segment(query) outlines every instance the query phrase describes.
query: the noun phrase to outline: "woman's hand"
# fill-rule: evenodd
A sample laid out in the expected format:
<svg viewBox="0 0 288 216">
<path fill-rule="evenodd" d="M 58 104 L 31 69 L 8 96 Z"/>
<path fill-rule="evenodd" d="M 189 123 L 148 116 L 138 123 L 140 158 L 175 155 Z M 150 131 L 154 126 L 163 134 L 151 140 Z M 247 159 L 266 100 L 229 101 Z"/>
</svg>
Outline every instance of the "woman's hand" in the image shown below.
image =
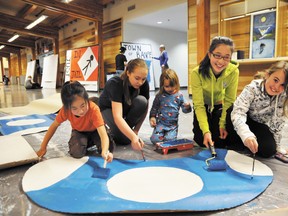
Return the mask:
<svg viewBox="0 0 288 216">
<path fill-rule="evenodd" d="M 138 136 L 134 136 L 131 142 L 132 148 L 135 150 L 139 150 L 139 151 L 143 149 L 144 145 L 145 145 L 142 139 L 141 140 Z"/>
<path fill-rule="evenodd" d="M 258 143 L 255 137 L 249 137 L 244 141 L 244 145 L 249 148 L 252 153 L 255 154 L 257 151 L 258 153 Z"/>
<path fill-rule="evenodd" d="M 219 138 L 222 139 L 226 139 L 226 138 L 228 134 L 229 133 L 225 130 L 227 129 L 219 128 L 220 136 Z"/>
<path fill-rule="evenodd" d="M 214 144 L 214 143 L 212 139 L 211 133 L 210 132 L 206 132 L 204 135 L 203 139 L 203 143 L 208 149 L 209 147 L 209 143 L 212 147 Z"/>
</svg>

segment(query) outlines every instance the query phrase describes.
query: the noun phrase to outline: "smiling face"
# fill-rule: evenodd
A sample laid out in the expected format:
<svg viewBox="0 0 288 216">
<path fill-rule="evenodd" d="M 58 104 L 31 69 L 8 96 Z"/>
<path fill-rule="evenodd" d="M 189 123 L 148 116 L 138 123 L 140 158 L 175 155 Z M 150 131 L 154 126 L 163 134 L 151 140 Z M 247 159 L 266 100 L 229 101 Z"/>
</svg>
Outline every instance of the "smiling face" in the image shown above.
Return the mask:
<svg viewBox="0 0 288 216">
<path fill-rule="evenodd" d="M 210 63 L 212 68 L 213 73 L 216 75 L 218 75 L 226 68 L 230 61 L 232 53 L 231 50 L 231 46 L 223 44 L 219 44 L 212 52 L 207 53 L 210 59 Z"/>
<path fill-rule="evenodd" d="M 163 88 L 165 91 L 166 92 L 171 95 L 172 94 L 176 93 L 177 89 L 177 88 L 176 86 L 172 86 L 170 80 L 166 79 L 164 79 Z"/>
<path fill-rule="evenodd" d="M 265 89 L 268 95 L 272 96 L 280 94 L 284 91 L 285 79 L 285 74 L 283 70 L 281 68 L 273 73 L 269 75 L 268 73 L 267 76 L 265 83 Z"/>
<path fill-rule="evenodd" d="M 128 71 L 127 75 L 129 79 L 129 81 L 132 87 L 135 87 L 133 88 L 138 89 L 143 85 L 147 78 L 148 72 L 147 68 L 143 67 L 137 67 L 132 71 L 134 72 L 130 72 Z"/>
<path fill-rule="evenodd" d="M 88 109 L 88 104 L 84 99 L 84 98 L 78 96 L 77 95 L 71 104 L 71 107 L 70 108 L 73 115 L 80 117 L 84 116 L 87 113 Z"/>
</svg>

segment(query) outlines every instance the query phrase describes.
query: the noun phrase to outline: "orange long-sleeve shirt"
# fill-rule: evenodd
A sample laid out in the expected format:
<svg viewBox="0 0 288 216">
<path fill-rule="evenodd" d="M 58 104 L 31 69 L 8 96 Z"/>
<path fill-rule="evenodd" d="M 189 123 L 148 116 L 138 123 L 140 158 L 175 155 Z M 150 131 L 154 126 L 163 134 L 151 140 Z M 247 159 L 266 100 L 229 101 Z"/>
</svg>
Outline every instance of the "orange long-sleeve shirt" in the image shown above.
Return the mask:
<svg viewBox="0 0 288 216">
<path fill-rule="evenodd" d="M 69 119 L 72 129 L 79 131 L 85 132 L 97 130 L 96 129 L 101 126 L 104 125 L 104 121 L 102 115 L 98 106 L 94 103 L 90 101 L 89 100 L 88 110 L 85 116 L 79 117 L 75 117 L 70 110 L 66 111 L 63 106 L 56 117 L 56 121 L 60 124 Z"/>
</svg>

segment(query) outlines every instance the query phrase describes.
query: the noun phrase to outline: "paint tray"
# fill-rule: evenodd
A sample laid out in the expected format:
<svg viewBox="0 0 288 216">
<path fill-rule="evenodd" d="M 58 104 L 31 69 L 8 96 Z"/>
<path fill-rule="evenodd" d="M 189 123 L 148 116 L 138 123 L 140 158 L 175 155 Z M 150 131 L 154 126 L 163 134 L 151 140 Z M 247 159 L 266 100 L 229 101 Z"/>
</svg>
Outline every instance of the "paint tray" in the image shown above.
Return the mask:
<svg viewBox="0 0 288 216">
<path fill-rule="evenodd" d="M 164 155 L 166 155 L 170 149 L 177 149 L 178 151 L 191 149 L 192 148 L 194 147 L 193 142 L 192 140 L 187 139 L 183 138 L 185 139 L 180 139 L 169 141 L 160 142 L 156 143 L 156 149 L 161 149 Z"/>
</svg>

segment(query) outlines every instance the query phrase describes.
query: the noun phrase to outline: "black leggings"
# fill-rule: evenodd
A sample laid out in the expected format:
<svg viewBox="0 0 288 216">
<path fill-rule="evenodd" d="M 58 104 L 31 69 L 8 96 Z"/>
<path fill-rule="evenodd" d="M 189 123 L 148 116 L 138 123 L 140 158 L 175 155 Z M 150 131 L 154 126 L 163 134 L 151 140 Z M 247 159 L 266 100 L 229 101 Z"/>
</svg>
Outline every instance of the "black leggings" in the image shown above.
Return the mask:
<svg viewBox="0 0 288 216">
<path fill-rule="evenodd" d="M 251 119 L 247 113 L 247 119 L 246 123 L 249 127 L 252 133 L 253 132 L 257 139 L 258 145 L 258 150 L 257 155 L 267 158 L 273 156 L 276 152 L 276 143 L 273 135 L 266 124 L 259 123 Z M 229 134 L 229 141 L 232 145 L 245 147 L 241 139 L 235 130 L 231 120 L 231 113 L 233 109 L 233 105 L 227 110 L 226 123 L 226 129 Z"/>
<path fill-rule="evenodd" d="M 222 112 L 222 105 L 215 105 L 213 110 L 211 113 L 208 111 L 208 107 L 209 106 L 205 105 L 206 110 L 207 120 L 209 125 L 209 129 L 211 133 L 212 137 L 212 139 L 214 142 L 214 146 L 218 148 L 226 148 L 226 140 L 220 139 L 219 122 Z M 203 147 L 205 147 L 205 145 L 203 143 L 203 139 L 204 139 L 202 130 L 200 128 L 198 120 L 194 110 L 193 130 L 194 136 L 194 141 L 199 145 Z"/>
<path fill-rule="evenodd" d="M 148 100 L 143 96 L 139 95 L 134 99 L 133 99 L 131 107 L 129 111 L 125 117 L 124 118 L 127 123 L 130 127 L 130 128 L 134 128 L 138 123 L 139 121 L 143 119 L 147 109 L 148 104 Z M 110 128 L 111 133 L 114 140 L 117 144 L 122 144 L 126 145 L 131 143 L 131 142 L 119 129 L 115 123 L 112 112 L 112 109 L 106 109 L 102 111 L 101 112 L 105 122 Z"/>
</svg>

